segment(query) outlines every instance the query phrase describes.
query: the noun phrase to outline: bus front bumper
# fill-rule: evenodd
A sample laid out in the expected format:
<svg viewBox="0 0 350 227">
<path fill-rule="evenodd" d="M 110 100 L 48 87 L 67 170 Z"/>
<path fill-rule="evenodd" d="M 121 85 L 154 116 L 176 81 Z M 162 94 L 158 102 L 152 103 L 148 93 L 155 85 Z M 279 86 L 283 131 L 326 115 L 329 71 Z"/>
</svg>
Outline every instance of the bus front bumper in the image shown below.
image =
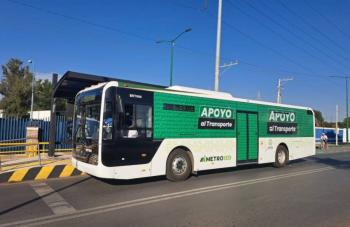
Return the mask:
<svg viewBox="0 0 350 227">
<path fill-rule="evenodd" d="M 98 165 L 94 165 L 80 161 L 74 158 L 72 158 L 72 165 L 79 170 L 88 174 L 99 178 L 114 179 L 132 179 L 148 177 L 152 176 L 151 173 L 151 164 L 145 164 L 125 166 L 109 167 L 103 166 L 100 162 Z"/>
</svg>

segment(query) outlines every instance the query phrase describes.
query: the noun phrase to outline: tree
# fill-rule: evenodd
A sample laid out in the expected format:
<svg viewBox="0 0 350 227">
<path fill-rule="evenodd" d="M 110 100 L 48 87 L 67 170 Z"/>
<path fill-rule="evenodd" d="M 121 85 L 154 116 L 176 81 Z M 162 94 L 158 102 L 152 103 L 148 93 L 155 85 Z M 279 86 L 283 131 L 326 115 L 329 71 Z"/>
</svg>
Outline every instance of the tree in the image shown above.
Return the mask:
<svg viewBox="0 0 350 227">
<path fill-rule="evenodd" d="M 35 90 L 34 109 L 37 110 L 50 110 L 51 108 L 51 100 L 52 96 L 53 88 L 52 82 L 47 79 L 43 80 L 40 79 L 36 81 L 35 86 Z M 56 111 L 65 111 L 66 109 L 66 100 L 62 99 L 56 99 Z"/>
<path fill-rule="evenodd" d="M 323 115 L 322 117 L 322 112 L 318 111 L 319 110 L 314 110 L 315 116 L 315 123 L 317 127 L 321 127 L 324 126 L 325 121 L 324 120 Z"/>
<path fill-rule="evenodd" d="M 3 79 L 0 84 L 0 94 L 4 96 L 0 101 L 0 108 L 4 110 L 4 114 L 8 116 L 17 116 L 21 117 L 28 116 L 28 112 L 30 108 L 31 98 L 31 88 L 32 74 L 29 70 L 29 66 L 23 66 L 23 62 L 18 59 L 11 58 L 8 63 L 2 66 L 3 75 Z"/>
<path fill-rule="evenodd" d="M 347 119 L 348 121 L 349 127 L 350 129 L 350 117 L 348 118 L 345 117 L 343 121 L 343 122 L 340 123 L 343 128 L 346 128 L 347 124 Z"/>
<path fill-rule="evenodd" d="M 40 79 L 35 82 L 35 96 L 34 109 L 37 110 L 50 110 L 51 104 L 51 97 L 53 88 L 52 87 L 52 83 L 48 80 L 47 79 L 43 80 Z"/>
<path fill-rule="evenodd" d="M 67 111 L 67 100 L 61 98 L 57 98 L 56 101 L 56 111 L 59 112 L 63 112 Z"/>
</svg>

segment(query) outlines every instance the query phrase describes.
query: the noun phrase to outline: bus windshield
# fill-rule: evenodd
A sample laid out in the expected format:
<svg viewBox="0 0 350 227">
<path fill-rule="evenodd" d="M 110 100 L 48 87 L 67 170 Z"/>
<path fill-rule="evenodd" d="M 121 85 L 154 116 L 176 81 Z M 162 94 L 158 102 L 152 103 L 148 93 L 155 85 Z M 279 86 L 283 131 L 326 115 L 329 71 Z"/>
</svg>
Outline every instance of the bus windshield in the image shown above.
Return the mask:
<svg viewBox="0 0 350 227">
<path fill-rule="evenodd" d="M 74 122 L 73 145 L 73 156 L 79 160 L 93 164 L 97 164 L 98 145 L 99 123 L 100 119 L 102 88 L 98 88 L 100 89 L 96 89 L 81 93 L 76 97 L 74 113 Z"/>
</svg>

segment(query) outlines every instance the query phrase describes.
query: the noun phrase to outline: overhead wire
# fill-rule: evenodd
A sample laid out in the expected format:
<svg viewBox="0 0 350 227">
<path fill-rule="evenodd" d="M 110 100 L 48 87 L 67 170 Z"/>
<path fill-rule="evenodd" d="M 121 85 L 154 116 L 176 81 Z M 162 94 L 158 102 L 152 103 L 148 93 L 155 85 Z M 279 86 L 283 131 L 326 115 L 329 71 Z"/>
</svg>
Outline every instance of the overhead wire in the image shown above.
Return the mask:
<svg viewBox="0 0 350 227">
<path fill-rule="evenodd" d="M 274 24 L 286 31 L 290 34 L 308 45 L 308 46 L 321 53 L 329 59 L 327 60 L 331 60 L 338 65 L 338 64 L 341 65 L 346 68 L 350 66 L 334 59 L 334 57 L 329 55 L 329 54 L 324 51 L 316 46 L 312 43 L 305 39 L 301 36 L 297 34 L 287 27 L 280 23 L 272 17 L 252 4 L 251 4 L 249 0 L 248 1 L 246 0 L 247 1 L 242 1 L 240 2 L 245 2 L 248 6 L 257 12 L 262 15 Z M 316 58 L 321 61 L 323 62 L 327 62 L 325 60 L 317 56 Z M 238 4 L 234 5 L 231 1 L 227 1 L 232 4 L 230 5 L 236 6 Z M 345 59 L 346 63 L 350 61 L 350 59 Z M 243 10 L 242 14 L 244 12 Z M 314 55 L 313 55 L 314 57 L 316 56 Z"/>
<path fill-rule="evenodd" d="M 139 39 L 143 40 L 148 41 L 156 42 L 156 39 L 142 35 L 140 35 L 136 33 L 127 31 L 107 25 L 102 24 L 91 21 L 77 17 L 69 15 L 46 9 L 42 7 L 36 6 L 31 4 L 16 0 L 6 0 L 12 3 L 24 6 L 39 11 L 45 12 L 45 13 L 57 16 L 62 17 L 69 20 L 74 21 L 91 26 L 102 29 L 117 32 L 121 34 Z"/>
<path fill-rule="evenodd" d="M 246 33 L 241 30 L 235 26 L 226 22 L 226 21 L 222 19 L 222 23 L 228 27 L 235 30 L 242 35 L 248 39 L 258 44 L 266 49 L 267 49 L 282 57 L 303 69 L 309 72 L 310 72 L 310 70 L 301 64 L 297 62 L 273 48 L 263 43 Z M 312 73 L 308 73 L 304 72 L 304 73 L 297 72 L 293 72 L 293 74 L 297 74 L 316 78 L 325 80 L 329 82 L 329 77 L 327 76 L 322 76 L 318 74 Z M 239 60 L 239 62 L 244 64 L 261 68 L 261 66 L 259 66 L 249 63 L 245 61 Z M 290 73 L 290 71 L 286 70 L 273 70 L 276 72 L 280 72 L 282 71 Z M 232 60 L 232 58 L 222 57 L 221 58 L 221 59 Z M 211 16 L 216 17 L 209 10 L 208 12 Z M 210 55 L 214 56 L 216 55 L 212 54 Z M 186 49 L 188 48 L 183 48 Z"/>
<path fill-rule="evenodd" d="M 317 79 L 323 79 L 327 82 L 329 82 L 330 77 L 329 79 L 328 75 L 323 75 L 316 73 L 298 72 L 284 69 L 280 68 L 273 68 L 266 66 L 259 65 L 239 58 L 238 62 L 239 62 L 240 65 L 245 65 L 252 68 L 256 68 L 260 70 L 256 70 L 254 71 L 265 73 L 271 73 L 280 74 L 282 73 L 294 75 L 304 76 Z M 177 47 L 197 55 L 211 57 L 215 57 L 215 53 L 211 53 L 204 51 L 193 50 L 193 49 L 185 47 L 186 46 L 177 45 Z M 226 56 L 221 55 L 219 59 L 227 61 L 232 61 L 234 58 Z M 338 81 L 334 81 L 334 85 L 341 85 Z"/>
<path fill-rule="evenodd" d="M 312 4 L 311 4 L 308 0 L 304 1 L 308 7 L 321 17 L 322 19 L 328 23 L 333 27 L 340 33 L 342 34 L 349 39 L 350 39 L 350 35 L 347 33 L 335 23 L 328 17 L 320 11 L 318 10 L 314 7 L 313 8 Z"/>
<path fill-rule="evenodd" d="M 334 55 L 340 57 L 348 62 L 350 60 L 342 54 L 338 52 L 331 48 L 329 48 L 329 43 L 325 43 L 323 40 L 319 39 L 319 37 L 314 35 L 313 33 L 306 31 L 303 27 L 299 26 L 299 24 L 294 23 L 289 20 L 283 15 L 278 11 L 274 10 L 272 10 L 269 4 L 268 4 L 264 1 L 260 1 L 258 2 L 264 6 L 264 7 L 270 9 L 268 10 L 273 11 L 274 15 L 278 16 L 281 19 L 287 23 L 290 27 L 294 27 L 297 30 L 302 33 L 307 37 L 308 37 L 313 40 L 313 42 L 317 43 L 323 47 L 323 51 L 324 50 L 326 49 Z"/>
<path fill-rule="evenodd" d="M 91 26 L 107 30 L 143 40 L 143 41 L 154 42 L 156 41 L 156 39 L 131 32 L 122 30 L 114 27 L 93 22 L 88 20 L 75 17 L 54 11 L 45 9 L 45 8 L 26 3 L 16 0 L 7 0 L 8 1 L 20 5 L 31 8 L 35 10 L 41 11 L 52 15 L 62 17 L 69 20 L 75 21 Z M 273 48 L 268 46 L 249 35 L 243 32 L 236 27 L 224 21 L 223 22 L 224 24 L 232 29 L 236 30 L 240 34 L 263 47 L 293 63 L 295 65 L 308 71 L 306 67 L 281 53 Z M 177 45 L 181 49 L 189 51 L 196 54 L 211 56 L 212 57 L 216 55 L 208 53 L 202 51 L 194 50 L 185 46 Z M 297 73 L 293 73 L 296 74 L 315 77 L 315 73 L 305 73 L 307 72 L 301 73 L 302 72 Z M 251 66 L 254 65 L 245 61 L 240 60 L 240 62 Z M 222 59 L 231 60 L 231 58 L 227 58 L 222 57 Z M 278 69 L 274 72 L 280 72 L 283 70 Z M 263 67 L 255 65 L 255 67 Z M 191 7 L 186 7 L 189 8 Z"/>
<path fill-rule="evenodd" d="M 303 16 L 297 13 L 289 7 L 281 0 L 277 0 L 283 8 L 300 20 L 305 24 L 311 28 L 326 39 L 340 50 L 347 54 L 349 54 L 350 53 L 346 51 L 346 48 L 339 44 L 331 38 L 326 34 L 319 29 L 311 23 Z"/>
<path fill-rule="evenodd" d="M 321 95 L 324 91 L 321 89 L 321 83 L 316 84 L 314 79 L 312 78 L 304 78 L 297 77 L 297 81 L 303 81 L 303 83 L 308 84 L 306 85 L 310 88 L 313 88 L 314 91 L 320 93 Z M 244 69 L 252 72 L 267 73 L 271 74 L 275 71 L 265 70 L 258 69 L 254 69 L 251 67 L 249 68 Z M 322 85 L 324 85 L 328 83 L 326 82 L 328 81 L 324 80 Z M 339 86 L 335 85 L 333 85 L 337 87 Z M 244 65 L 246 65 L 245 63 Z M 293 75 L 295 75 L 294 73 Z M 338 90 L 337 91 L 338 93 Z"/>
<path fill-rule="evenodd" d="M 248 39 L 270 51 L 281 57 L 285 59 L 302 69 L 306 71 L 310 71 L 311 69 L 299 63 L 293 59 L 285 55 L 274 48 L 267 45 L 257 39 L 246 33 L 242 31 L 237 27 L 229 23 L 225 20 L 222 20 L 222 23 L 227 27 L 235 31 L 243 36 Z"/>
</svg>

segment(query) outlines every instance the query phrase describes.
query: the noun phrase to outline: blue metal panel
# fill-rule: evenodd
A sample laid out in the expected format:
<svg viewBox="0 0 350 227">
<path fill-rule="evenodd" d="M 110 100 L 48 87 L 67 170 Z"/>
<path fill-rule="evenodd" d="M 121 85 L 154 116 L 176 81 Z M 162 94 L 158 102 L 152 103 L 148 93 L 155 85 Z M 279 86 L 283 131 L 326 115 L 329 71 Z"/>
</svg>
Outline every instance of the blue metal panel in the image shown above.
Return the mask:
<svg viewBox="0 0 350 227">
<path fill-rule="evenodd" d="M 15 142 L 15 141 L 20 142 L 25 142 L 26 134 L 26 127 L 31 123 L 30 119 L 24 118 L 19 118 L 10 117 L 6 118 L 0 118 L 0 142 L 10 141 Z M 58 116 L 56 124 L 56 148 L 71 148 L 71 138 L 68 138 L 68 136 L 72 136 L 67 131 L 71 124 L 71 121 L 67 120 L 64 116 Z M 46 120 L 34 120 L 33 124 L 38 126 L 41 130 L 41 141 L 46 143 L 49 139 L 49 133 L 50 121 Z M 5 151 L 24 150 L 24 147 L 12 147 L 8 148 L 0 148 L 0 151 Z"/>
<path fill-rule="evenodd" d="M 315 130 L 316 142 L 320 143 L 320 138 L 323 132 L 324 133 L 326 134 L 328 138 L 328 142 L 331 143 L 335 143 L 336 141 L 335 136 L 336 138 L 336 133 L 335 128 L 324 128 L 316 127 Z M 337 129 L 339 130 L 338 137 L 338 142 L 339 144 L 343 143 L 343 129 Z"/>
</svg>

